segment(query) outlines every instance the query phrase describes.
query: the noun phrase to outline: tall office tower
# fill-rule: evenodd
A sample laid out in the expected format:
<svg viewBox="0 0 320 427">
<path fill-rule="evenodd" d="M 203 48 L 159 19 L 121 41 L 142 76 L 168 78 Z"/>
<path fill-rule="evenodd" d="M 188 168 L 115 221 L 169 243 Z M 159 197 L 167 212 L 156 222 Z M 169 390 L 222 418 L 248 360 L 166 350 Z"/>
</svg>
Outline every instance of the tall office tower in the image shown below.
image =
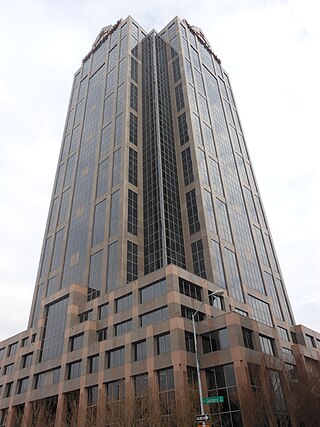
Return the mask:
<svg viewBox="0 0 320 427">
<path fill-rule="evenodd" d="M 261 355 L 266 354 L 273 360 L 281 360 L 291 373 L 298 361 L 307 357 L 319 360 L 320 334 L 295 325 L 248 152 L 228 76 L 201 30 L 176 17 L 158 34 L 154 30 L 147 34 L 132 18 L 127 18 L 102 29 L 74 78 L 45 234 L 28 329 L 0 344 L 1 376 L 0 426 L 37 425 L 35 419 L 40 403 L 46 408 L 48 424 L 53 417 L 57 426 L 73 425 L 69 418 L 73 404 L 77 408 L 78 426 L 90 425 L 84 415 L 91 408 L 95 408 L 101 421 L 104 408 L 133 394 L 139 397 L 145 387 L 159 392 L 161 404 L 156 425 L 186 425 L 179 421 L 174 399 L 185 386 L 185 381 L 196 380 L 195 342 L 192 333 L 192 315 L 199 309 L 196 317 L 203 396 L 223 396 L 225 402 L 206 407 L 216 425 L 242 426 L 240 410 L 233 397 L 250 367 L 261 365 Z M 118 411 L 114 423 L 109 410 L 108 425 L 130 425 L 124 419 L 127 409 Z M 152 425 L 143 411 L 137 417 L 135 426 Z M 272 369 L 273 383 L 279 391 L 280 370 Z"/>
</svg>

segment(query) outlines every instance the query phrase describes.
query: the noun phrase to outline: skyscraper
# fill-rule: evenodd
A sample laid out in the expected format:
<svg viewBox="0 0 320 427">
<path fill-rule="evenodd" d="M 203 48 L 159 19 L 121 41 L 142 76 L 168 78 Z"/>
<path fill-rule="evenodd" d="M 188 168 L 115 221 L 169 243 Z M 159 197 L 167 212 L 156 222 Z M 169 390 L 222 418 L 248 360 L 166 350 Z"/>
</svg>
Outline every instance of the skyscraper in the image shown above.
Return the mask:
<svg viewBox="0 0 320 427">
<path fill-rule="evenodd" d="M 83 410 L 97 406 L 99 399 L 105 402 L 124 399 L 131 387 L 137 397 L 146 385 L 159 391 L 165 409 L 161 415 L 162 422 L 174 425 L 176 415 L 170 404 L 186 380 L 195 380 L 195 351 L 191 323 L 192 315 L 201 307 L 197 315 L 201 366 L 205 394 L 224 396 L 224 404 L 214 409 L 219 425 L 242 426 L 239 406 L 233 404 L 232 395 L 241 381 L 242 365 L 260 364 L 261 353 L 284 361 L 289 369 L 294 369 L 297 357 L 319 359 L 320 335 L 294 325 L 294 320 L 251 164 L 228 76 L 201 30 L 176 17 L 159 33 L 147 33 L 129 17 L 102 29 L 74 78 L 28 327 L 26 331 L 0 344 L 0 361 L 3 375 L 0 380 L 0 425 L 12 426 L 21 421 L 29 425 L 35 410 L 33 402 L 45 401 L 59 426 L 66 422 L 71 403 L 76 401 L 78 425 L 86 425 L 81 416 Z M 224 295 L 210 299 L 210 294 L 222 289 Z M 148 422 L 140 417 L 140 426 Z"/>
</svg>

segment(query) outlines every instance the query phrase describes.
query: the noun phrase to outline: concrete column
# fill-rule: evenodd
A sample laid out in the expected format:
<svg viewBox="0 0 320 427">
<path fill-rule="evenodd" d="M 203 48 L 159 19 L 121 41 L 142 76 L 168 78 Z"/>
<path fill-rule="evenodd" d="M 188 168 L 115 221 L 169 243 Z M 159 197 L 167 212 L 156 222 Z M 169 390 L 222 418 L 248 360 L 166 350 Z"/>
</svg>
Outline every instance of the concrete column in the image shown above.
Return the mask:
<svg viewBox="0 0 320 427">
<path fill-rule="evenodd" d="M 60 394 L 58 397 L 57 407 L 56 412 L 55 427 L 61 427 L 65 425 L 65 401 L 66 399 L 64 394 Z"/>
</svg>

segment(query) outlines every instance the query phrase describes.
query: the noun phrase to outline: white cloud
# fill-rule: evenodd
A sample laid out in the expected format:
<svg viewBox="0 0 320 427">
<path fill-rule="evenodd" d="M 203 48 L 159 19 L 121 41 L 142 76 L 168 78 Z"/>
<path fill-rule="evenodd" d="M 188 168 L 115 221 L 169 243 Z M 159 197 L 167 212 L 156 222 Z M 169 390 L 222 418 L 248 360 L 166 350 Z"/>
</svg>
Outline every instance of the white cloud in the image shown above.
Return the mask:
<svg viewBox="0 0 320 427">
<path fill-rule="evenodd" d="M 102 27 L 130 14 L 148 31 L 155 27 L 158 31 L 177 14 L 202 28 L 230 76 L 251 155 L 288 290 L 298 322 L 316 329 L 319 324 L 320 300 L 319 275 L 319 234 L 318 220 L 320 212 L 318 192 L 320 182 L 319 173 L 318 112 L 320 64 L 317 55 L 320 39 L 318 3 L 312 0 L 264 1 L 211 0 L 163 1 L 160 8 L 157 1 L 141 2 L 107 2 L 103 0 L 70 2 L 62 1 L 19 0 L 2 5 L 0 21 L 0 74 L 1 154 L 0 158 L 1 224 L 0 280 L 1 284 L 0 315 L 0 340 L 20 331 L 26 327 L 53 181 L 73 75 Z"/>
</svg>

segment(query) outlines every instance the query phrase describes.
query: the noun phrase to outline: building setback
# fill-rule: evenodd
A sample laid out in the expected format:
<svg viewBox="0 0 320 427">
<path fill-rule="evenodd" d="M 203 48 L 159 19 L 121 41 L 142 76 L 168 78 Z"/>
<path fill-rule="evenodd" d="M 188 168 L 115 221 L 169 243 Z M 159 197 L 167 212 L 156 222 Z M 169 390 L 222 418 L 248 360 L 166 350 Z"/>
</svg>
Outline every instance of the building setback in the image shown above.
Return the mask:
<svg viewBox="0 0 320 427">
<path fill-rule="evenodd" d="M 0 426 L 35 426 L 35 411 L 46 406 L 48 423 L 54 418 L 55 426 L 90 425 L 87 413 L 102 419 L 103 408 L 116 401 L 121 405 L 124 398 L 141 396 L 144 389 L 155 390 L 161 401 L 158 425 L 180 425 L 173 402 L 187 383 L 196 380 L 196 362 L 191 320 L 193 314 L 201 307 L 196 319 L 203 391 L 205 396 L 223 395 L 224 403 L 205 407 L 215 425 L 242 426 L 240 408 L 233 398 L 239 386 L 249 380 L 250 368 L 264 364 L 272 368 L 274 382 L 278 388 L 283 370 L 291 375 L 297 365 L 320 360 L 320 335 L 295 323 L 245 141 L 228 75 L 200 29 L 176 17 L 159 33 L 152 31 L 148 34 L 130 17 L 102 29 L 74 78 L 45 234 L 29 322 L 27 330 L 0 343 Z M 140 412 L 132 426 L 153 425 Z M 109 425 L 129 425 L 121 416 L 121 409 L 116 416 L 118 424 L 109 417 Z M 223 296 L 210 299 L 209 293 L 224 290 Z"/>
</svg>

